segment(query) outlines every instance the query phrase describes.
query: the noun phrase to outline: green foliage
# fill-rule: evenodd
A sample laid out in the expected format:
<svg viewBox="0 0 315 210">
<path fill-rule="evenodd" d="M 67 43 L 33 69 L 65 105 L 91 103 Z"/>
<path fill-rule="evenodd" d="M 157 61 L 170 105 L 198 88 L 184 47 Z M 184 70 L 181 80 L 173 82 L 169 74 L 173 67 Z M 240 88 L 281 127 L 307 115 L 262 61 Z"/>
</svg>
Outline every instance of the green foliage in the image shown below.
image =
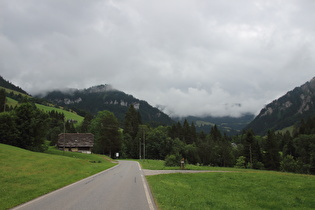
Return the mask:
<svg viewBox="0 0 315 210">
<path fill-rule="evenodd" d="M 124 122 L 124 128 L 123 132 L 125 136 L 123 143 L 123 148 L 125 148 L 123 152 L 121 153 L 126 156 L 132 158 L 140 158 L 140 157 L 143 152 L 141 154 L 141 149 L 142 151 L 144 150 L 139 147 L 142 147 L 143 138 L 145 138 L 143 132 L 143 128 L 140 134 L 139 130 L 140 132 L 139 127 L 141 123 L 141 118 L 139 112 L 135 109 L 133 105 L 131 105 L 125 115 Z"/>
<path fill-rule="evenodd" d="M 0 89 L 0 113 L 5 111 L 6 105 L 6 93 L 4 89 Z"/>
<path fill-rule="evenodd" d="M 299 136 L 293 140 L 296 149 L 295 150 L 296 154 L 295 155 L 296 160 L 302 163 L 303 165 L 303 173 L 315 173 L 315 135 L 301 135 Z"/>
<path fill-rule="evenodd" d="M 125 135 L 126 133 L 130 135 L 134 140 L 137 135 L 137 133 L 139 129 L 139 125 L 141 124 L 141 120 L 138 113 L 134 107 L 135 106 L 131 105 L 128 110 L 125 116 L 124 125 L 124 131 Z"/>
<path fill-rule="evenodd" d="M 0 113 L 0 143 L 2 143 L 12 145 L 17 145 L 18 143 L 17 141 L 20 135 L 20 131 L 17 129 L 16 122 L 16 117 L 13 113 L 9 112 L 3 112 L 5 113 Z"/>
<path fill-rule="evenodd" d="M 274 132 L 270 131 L 268 131 L 268 133 L 265 145 L 264 151 L 264 164 L 266 169 L 271 170 L 278 170 L 280 165 L 280 158 L 278 142 Z"/>
<path fill-rule="evenodd" d="M 92 119 L 93 121 L 93 117 L 92 115 L 88 113 L 89 114 L 86 114 L 82 123 L 79 129 L 81 133 L 87 133 L 89 129 L 89 127 L 91 123 Z"/>
<path fill-rule="evenodd" d="M 180 166 L 181 157 L 178 155 L 171 154 L 171 155 L 166 156 L 165 161 L 165 166 L 169 166 L 171 167 L 176 166 Z"/>
<path fill-rule="evenodd" d="M 289 155 L 288 155 L 283 158 L 283 159 L 280 163 L 280 165 L 281 171 L 288 172 L 296 172 L 300 171 L 298 170 L 299 166 L 297 165 L 299 165 L 297 161 L 295 160 L 293 156 Z"/>
<path fill-rule="evenodd" d="M 185 146 L 184 151 L 184 156 L 185 160 L 192 164 L 196 164 L 201 162 L 198 152 L 198 147 L 194 144 L 189 144 Z"/>
<path fill-rule="evenodd" d="M 246 157 L 242 156 L 239 156 L 236 162 L 235 167 L 238 168 L 246 168 Z"/>
<path fill-rule="evenodd" d="M 3 129 L 0 133 L 0 143 L 4 143 L 35 151 L 44 151 L 45 149 L 44 140 L 46 136 L 48 125 L 48 115 L 45 113 L 39 110 L 33 105 L 29 103 L 24 103 L 17 107 L 14 111 L 7 113 L 3 113 L 0 118 L 0 126 Z"/>
<path fill-rule="evenodd" d="M 22 148 L 31 150 L 36 151 L 43 151 L 44 139 L 46 135 L 48 123 L 48 115 L 45 113 L 39 110 L 33 105 L 29 103 L 22 104 L 14 110 L 16 117 L 16 126 L 20 133 L 19 137 L 17 140 L 17 146 Z"/>
<path fill-rule="evenodd" d="M 161 126 L 158 127 L 151 130 L 147 132 L 146 139 L 146 146 L 147 154 L 146 156 L 151 159 L 157 159 L 164 160 L 167 155 L 171 154 L 175 154 L 177 151 L 182 149 L 178 142 L 168 137 L 167 132 L 168 132 L 167 127 Z"/>
<path fill-rule="evenodd" d="M 114 114 L 108 111 L 102 111 L 97 114 L 97 116 L 92 120 L 90 132 L 94 134 L 95 142 L 93 149 L 95 153 L 104 154 L 108 154 L 110 157 L 117 152 L 119 152 L 121 148 L 121 134 L 119 130 L 119 124 L 117 119 Z"/>
</svg>

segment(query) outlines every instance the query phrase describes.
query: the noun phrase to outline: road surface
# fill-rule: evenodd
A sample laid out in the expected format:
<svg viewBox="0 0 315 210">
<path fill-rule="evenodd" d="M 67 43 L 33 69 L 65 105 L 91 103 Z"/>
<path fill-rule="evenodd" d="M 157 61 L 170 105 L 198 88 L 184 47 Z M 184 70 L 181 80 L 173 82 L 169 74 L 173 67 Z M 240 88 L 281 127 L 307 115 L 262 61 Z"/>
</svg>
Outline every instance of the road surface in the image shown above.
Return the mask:
<svg viewBox="0 0 315 210">
<path fill-rule="evenodd" d="M 14 208 L 14 210 L 61 210 L 65 209 L 78 210 L 94 210 L 103 209 L 124 210 L 128 209 L 133 210 L 151 210 L 156 209 L 150 192 L 143 173 L 138 162 L 130 161 L 119 161 L 119 165 L 93 176 L 53 192 Z"/>
</svg>

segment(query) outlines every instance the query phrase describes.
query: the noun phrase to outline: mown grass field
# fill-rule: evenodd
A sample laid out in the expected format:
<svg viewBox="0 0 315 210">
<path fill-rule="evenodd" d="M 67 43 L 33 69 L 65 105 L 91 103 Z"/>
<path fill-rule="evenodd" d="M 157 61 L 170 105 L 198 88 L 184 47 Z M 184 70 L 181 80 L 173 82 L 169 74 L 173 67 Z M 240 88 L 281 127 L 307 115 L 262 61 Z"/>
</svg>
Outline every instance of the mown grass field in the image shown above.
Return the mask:
<svg viewBox="0 0 315 210">
<path fill-rule="evenodd" d="M 315 176 L 265 171 L 210 167 L 195 166 L 189 169 L 200 170 L 209 170 L 232 171 L 230 172 L 221 172 L 190 174 L 167 174 L 151 176 L 146 176 L 147 179 L 158 207 L 162 210 L 175 209 L 270 209 L 315 209 L 315 201 L 314 197 L 315 191 Z M 163 169 L 163 161 L 139 161 L 143 168 L 152 169 Z M 165 166 L 164 169 L 172 169 Z"/>
<path fill-rule="evenodd" d="M 114 166 L 115 164 L 106 160 L 104 156 L 65 152 L 65 156 L 62 156 L 63 152 L 50 148 L 48 152 L 49 154 L 33 152 L 7 145 L 0 144 L 0 179 L 1 183 L 0 192 L 0 209 L 7 209 L 15 206 L 57 189 Z"/>
</svg>

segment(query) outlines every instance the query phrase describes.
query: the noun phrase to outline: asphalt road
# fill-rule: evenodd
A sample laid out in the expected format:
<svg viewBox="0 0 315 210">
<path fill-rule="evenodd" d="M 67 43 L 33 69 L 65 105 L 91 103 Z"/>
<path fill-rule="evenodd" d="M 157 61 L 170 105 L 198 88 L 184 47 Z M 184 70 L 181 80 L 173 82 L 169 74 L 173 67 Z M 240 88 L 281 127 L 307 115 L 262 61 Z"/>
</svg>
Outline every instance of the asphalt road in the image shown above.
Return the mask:
<svg viewBox="0 0 315 210">
<path fill-rule="evenodd" d="M 150 192 L 143 173 L 138 162 L 130 161 L 119 161 L 119 165 L 115 166 L 115 167 L 83 180 L 43 196 L 24 204 L 13 209 L 18 210 L 60 210 L 64 209 L 79 210 L 96 210 L 100 209 L 125 210 L 151 210 L 156 209 Z"/>
</svg>

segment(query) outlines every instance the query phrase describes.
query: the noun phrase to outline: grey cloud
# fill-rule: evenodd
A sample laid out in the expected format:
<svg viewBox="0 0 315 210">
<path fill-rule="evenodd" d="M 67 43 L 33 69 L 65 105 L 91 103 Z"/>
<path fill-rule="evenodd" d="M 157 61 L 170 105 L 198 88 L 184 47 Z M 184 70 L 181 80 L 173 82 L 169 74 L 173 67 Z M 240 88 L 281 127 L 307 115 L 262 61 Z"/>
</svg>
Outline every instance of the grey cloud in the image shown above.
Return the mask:
<svg viewBox="0 0 315 210">
<path fill-rule="evenodd" d="M 302 84 L 314 76 L 314 24 L 313 1 L 272 1 L 204 1 L 181 0 L 169 1 L 142 1 L 130 0 L 112 1 L 106 0 L 84 1 L 20 1 L 1 1 L 0 26 L 0 65 L 1 75 L 32 93 L 42 90 L 69 87 L 82 88 L 106 83 L 155 105 L 160 105 L 168 113 L 175 115 L 211 115 L 222 116 L 227 115 L 238 116 L 247 112 L 256 113 L 267 103 L 291 89 Z"/>
</svg>

